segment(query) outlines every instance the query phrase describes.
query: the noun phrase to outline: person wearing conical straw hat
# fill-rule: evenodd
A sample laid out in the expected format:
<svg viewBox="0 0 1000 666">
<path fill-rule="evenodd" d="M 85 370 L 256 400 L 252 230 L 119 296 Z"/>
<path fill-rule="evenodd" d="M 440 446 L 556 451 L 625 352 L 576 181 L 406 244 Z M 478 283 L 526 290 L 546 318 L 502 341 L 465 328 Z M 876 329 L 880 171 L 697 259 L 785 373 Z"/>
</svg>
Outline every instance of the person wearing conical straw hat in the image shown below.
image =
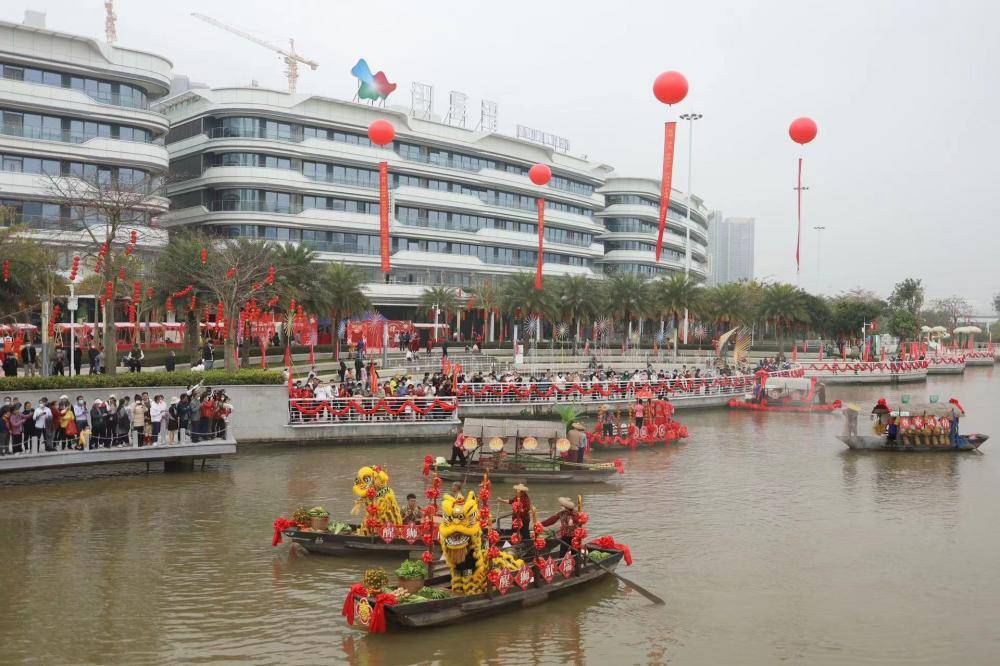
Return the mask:
<svg viewBox="0 0 1000 666">
<path fill-rule="evenodd" d="M 581 525 L 578 521 L 579 514 L 577 506 L 570 498 L 565 497 L 561 497 L 557 500 L 560 507 L 560 511 L 541 522 L 542 526 L 550 526 L 558 522 L 559 524 L 557 535 L 561 542 L 560 547 L 559 556 L 562 557 L 569 549 L 569 543 L 573 536 L 574 530 Z"/>
<path fill-rule="evenodd" d="M 525 484 L 518 483 L 513 486 L 515 493 L 514 497 L 502 500 L 511 505 L 512 509 L 511 517 L 513 522 L 518 520 L 522 521 L 518 530 L 520 534 L 522 542 L 528 542 L 531 538 L 531 532 L 530 528 L 532 504 L 528 494 L 528 488 Z"/>
</svg>

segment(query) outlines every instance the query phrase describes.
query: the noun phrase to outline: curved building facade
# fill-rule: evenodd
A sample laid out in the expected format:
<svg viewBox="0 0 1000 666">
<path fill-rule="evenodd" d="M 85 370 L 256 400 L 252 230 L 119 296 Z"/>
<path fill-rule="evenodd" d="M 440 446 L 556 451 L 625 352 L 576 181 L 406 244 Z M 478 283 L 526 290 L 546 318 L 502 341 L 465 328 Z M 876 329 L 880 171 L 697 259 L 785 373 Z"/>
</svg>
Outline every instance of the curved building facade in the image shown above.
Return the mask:
<svg viewBox="0 0 1000 666">
<path fill-rule="evenodd" d="M 377 305 L 413 305 L 427 284 L 472 287 L 537 265 L 537 195 L 546 198 L 544 275 L 596 275 L 605 250 L 597 238 L 605 231 L 597 216 L 605 201 L 597 191 L 612 168 L 555 152 L 543 146 L 497 134 L 474 131 L 416 118 L 405 112 L 315 96 L 297 95 L 258 88 L 189 89 L 159 105 L 172 124 L 167 143 L 171 156 L 171 212 L 163 218 L 167 226 L 198 225 L 226 237 L 253 237 L 308 245 L 322 260 L 354 262 L 370 274 L 369 295 Z M 385 279 L 379 271 L 378 161 L 388 161 L 390 180 L 391 273 Z M 376 119 L 389 120 L 396 128 L 396 141 L 384 147 L 370 145 L 367 127 Z M 526 172 L 537 161 L 553 165 L 553 180 L 543 189 L 531 184 Z"/>
<path fill-rule="evenodd" d="M 686 264 L 691 278 L 703 282 L 708 276 L 708 211 L 699 197 L 692 195 L 690 216 L 688 216 L 686 195 L 673 190 L 668 212 L 660 262 L 655 261 L 655 249 L 658 233 L 660 197 L 660 180 L 614 176 L 607 179 L 600 191 L 605 197 L 605 207 L 596 215 L 605 229 L 598 239 L 603 243 L 605 252 L 598 264 L 604 273 L 620 271 L 642 274 L 651 277 L 685 272 Z M 686 251 L 690 237 L 690 254 Z"/>
<path fill-rule="evenodd" d="M 85 37 L 44 29 L 43 20 L 37 14 L 32 25 L 0 22 L 0 205 L 4 206 L 6 222 L 25 225 L 37 239 L 60 246 L 59 264 L 67 264 L 75 242 L 90 240 L 83 226 L 95 223 L 95 218 L 76 208 L 58 204 L 53 193 L 53 177 L 105 178 L 139 182 L 167 171 L 169 157 L 163 141 L 168 129 L 168 119 L 150 105 L 169 92 L 172 64 L 168 59 L 146 52 L 118 47 Z M 163 231 L 144 234 L 141 249 L 155 249 L 165 236 Z M 167 198 L 160 197 L 150 203 L 148 214 L 151 219 L 167 209 Z"/>
</svg>

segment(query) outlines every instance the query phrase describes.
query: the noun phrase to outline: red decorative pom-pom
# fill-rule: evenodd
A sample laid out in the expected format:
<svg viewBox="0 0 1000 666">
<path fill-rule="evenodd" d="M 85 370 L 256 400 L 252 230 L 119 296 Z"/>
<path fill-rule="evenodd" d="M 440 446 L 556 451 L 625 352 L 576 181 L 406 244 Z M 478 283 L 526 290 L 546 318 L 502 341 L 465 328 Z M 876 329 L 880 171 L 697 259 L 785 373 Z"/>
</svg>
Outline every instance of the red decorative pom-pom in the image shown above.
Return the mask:
<svg viewBox="0 0 1000 666">
<path fill-rule="evenodd" d="M 488 558 L 493 559 L 498 557 L 501 551 L 496 546 L 492 546 L 488 549 L 487 554 Z"/>
<path fill-rule="evenodd" d="M 544 530 L 544 528 L 541 524 L 536 522 L 534 526 L 533 525 L 533 530 L 535 535 L 538 536 L 542 534 Z"/>
<path fill-rule="evenodd" d="M 366 492 L 366 497 L 369 499 L 374 499 L 376 496 L 376 492 L 374 488 L 369 488 Z"/>
<path fill-rule="evenodd" d="M 517 532 L 513 532 L 510 538 L 510 540 L 511 544 L 516 545 L 520 543 L 521 543 L 521 535 Z"/>
<path fill-rule="evenodd" d="M 487 536 L 488 541 L 492 546 L 499 542 L 500 538 L 499 533 L 494 529 L 489 529 Z"/>
<path fill-rule="evenodd" d="M 426 566 L 430 564 L 433 558 L 431 551 L 425 551 L 422 555 L 422 559 Z"/>
<path fill-rule="evenodd" d="M 584 512 L 578 512 L 576 520 L 577 524 L 584 525 L 588 522 L 589 518 L 588 514 Z"/>
<path fill-rule="evenodd" d="M 535 548 L 540 551 L 546 547 L 547 543 L 546 539 L 542 537 L 537 537 L 534 541 Z"/>
</svg>

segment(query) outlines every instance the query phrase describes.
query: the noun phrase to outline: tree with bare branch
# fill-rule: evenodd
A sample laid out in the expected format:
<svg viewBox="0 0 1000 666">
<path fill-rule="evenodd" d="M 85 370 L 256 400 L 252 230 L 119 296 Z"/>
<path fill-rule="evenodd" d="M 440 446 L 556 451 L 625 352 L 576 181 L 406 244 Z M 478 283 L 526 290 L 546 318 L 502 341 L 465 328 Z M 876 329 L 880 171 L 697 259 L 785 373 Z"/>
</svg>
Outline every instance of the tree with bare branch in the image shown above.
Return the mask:
<svg viewBox="0 0 1000 666">
<path fill-rule="evenodd" d="M 115 299 L 131 297 L 133 285 L 128 282 L 128 273 L 138 271 L 136 248 L 161 243 L 166 234 L 153 224 L 154 217 L 167 208 L 165 193 L 166 180 L 163 175 L 144 175 L 139 171 L 123 170 L 117 172 L 101 171 L 95 174 L 83 173 L 70 176 L 49 176 L 46 194 L 50 200 L 68 208 L 82 228 L 71 230 L 73 242 L 82 243 L 87 249 L 80 254 L 92 272 L 101 277 L 103 310 L 101 338 L 104 349 L 106 370 L 110 375 L 116 373 L 117 355 L 115 323 Z"/>
</svg>

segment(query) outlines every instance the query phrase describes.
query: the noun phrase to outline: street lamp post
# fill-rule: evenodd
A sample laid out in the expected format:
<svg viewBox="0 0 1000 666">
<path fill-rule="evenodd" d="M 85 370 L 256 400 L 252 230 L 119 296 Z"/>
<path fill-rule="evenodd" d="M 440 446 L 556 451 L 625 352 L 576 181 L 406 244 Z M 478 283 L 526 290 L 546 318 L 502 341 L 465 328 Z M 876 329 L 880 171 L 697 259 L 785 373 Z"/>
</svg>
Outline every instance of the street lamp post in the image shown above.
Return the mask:
<svg viewBox="0 0 1000 666">
<path fill-rule="evenodd" d="M 691 218 L 692 183 L 693 132 L 693 122 L 704 117 L 701 113 L 686 113 L 679 116 L 682 119 L 688 121 L 689 130 L 688 153 L 688 173 L 686 205 L 685 248 L 685 277 L 689 278 L 691 259 L 691 236 L 690 232 Z M 689 310 L 685 306 L 683 343 L 688 344 L 689 322 Z"/>
<path fill-rule="evenodd" d="M 821 270 L 821 238 L 822 232 L 827 227 L 823 226 L 814 226 L 813 229 L 817 231 L 817 288 L 821 290 L 822 289 Z"/>
</svg>

